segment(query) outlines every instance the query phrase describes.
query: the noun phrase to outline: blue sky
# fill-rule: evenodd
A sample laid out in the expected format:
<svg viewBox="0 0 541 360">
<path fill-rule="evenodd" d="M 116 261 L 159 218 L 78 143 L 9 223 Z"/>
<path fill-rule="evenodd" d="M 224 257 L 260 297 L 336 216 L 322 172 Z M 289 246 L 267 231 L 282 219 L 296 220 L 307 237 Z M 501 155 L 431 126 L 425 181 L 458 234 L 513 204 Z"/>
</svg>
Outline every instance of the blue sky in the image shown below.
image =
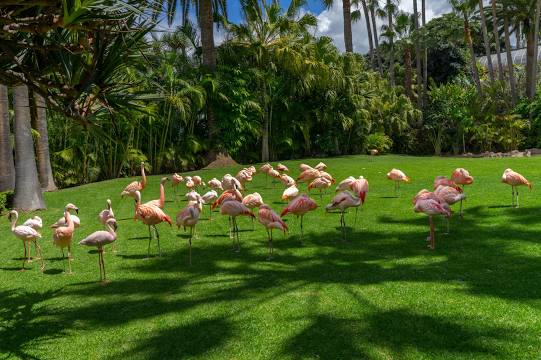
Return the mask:
<svg viewBox="0 0 541 360">
<path fill-rule="evenodd" d="M 237 0 L 228 1 L 228 17 L 230 21 L 235 22 L 239 22 L 241 19 L 240 2 Z M 312 0 L 308 0 L 306 7 L 305 5 L 306 10 L 315 14 L 319 14 L 324 10 L 324 6 L 322 1 Z M 290 0 L 280 0 L 280 3 L 283 8 L 287 8 L 290 4 Z"/>
</svg>

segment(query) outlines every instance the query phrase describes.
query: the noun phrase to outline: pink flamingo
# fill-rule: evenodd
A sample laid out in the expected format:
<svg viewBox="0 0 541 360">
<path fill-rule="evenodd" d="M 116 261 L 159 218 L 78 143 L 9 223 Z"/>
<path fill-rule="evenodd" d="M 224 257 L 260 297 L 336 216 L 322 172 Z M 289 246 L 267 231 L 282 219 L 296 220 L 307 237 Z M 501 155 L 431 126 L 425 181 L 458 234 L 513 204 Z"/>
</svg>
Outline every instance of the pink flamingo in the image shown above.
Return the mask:
<svg viewBox="0 0 541 360">
<path fill-rule="evenodd" d="M 246 195 L 242 200 L 242 203 L 251 210 L 255 209 L 253 208 L 258 208 L 263 204 L 263 200 L 260 194 L 256 192 L 255 193 Z M 254 228 L 254 224 L 253 222 L 254 218 L 252 218 L 252 231 Z"/>
<path fill-rule="evenodd" d="M 520 186 L 527 186 L 531 192 L 532 185 L 525 177 L 509 168 L 504 171 L 501 180 L 501 182 L 512 186 L 512 206 L 519 207 L 519 195 L 517 187 Z M 514 203 L 516 198 L 516 204 Z"/>
<path fill-rule="evenodd" d="M 276 182 L 275 180 L 277 179 L 281 181 L 281 174 L 275 169 L 270 169 L 267 174 L 273 179 L 272 182 L 273 187 L 274 187 Z"/>
<path fill-rule="evenodd" d="M 103 210 L 99 213 L 98 218 L 99 221 L 102 225 L 106 225 L 108 219 L 115 218 L 115 216 L 112 208 L 112 204 L 110 199 L 107 199 L 107 208 Z"/>
<path fill-rule="evenodd" d="M 53 239 L 54 245 L 61 248 L 62 254 L 62 258 L 65 258 L 63 249 L 67 246 L 68 254 L 68 274 L 72 274 L 71 263 L 72 259 L 71 252 L 71 245 L 75 228 L 74 222 L 70 213 L 71 210 L 75 210 L 78 215 L 78 209 L 74 204 L 69 203 L 65 206 L 64 215 L 66 226 L 59 226 L 54 229 L 53 235 Z"/>
<path fill-rule="evenodd" d="M 194 182 L 192 177 L 190 176 L 186 176 L 185 179 L 185 186 L 189 189 L 191 190 L 192 189 L 195 187 L 195 182 Z"/>
<path fill-rule="evenodd" d="M 137 191 L 141 191 L 145 188 L 147 179 L 146 178 L 145 170 L 144 166 L 144 162 L 141 162 L 141 181 L 134 181 L 127 185 L 121 193 L 121 197 L 130 196 L 130 197 L 134 197 L 134 192 Z"/>
<path fill-rule="evenodd" d="M 171 178 L 171 184 L 174 191 L 174 196 L 176 200 L 177 191 L 177 188 L 180 183 L 184 181 L 184 177 L 176 173 L 174 173 Z"/>
<path fill-rule="evenodd" d="M 262 165 L 259 170 L 263 173 L 265 173 L 266 177 L 265 186 L 267 186 L 268 182 L 269 171 L 273 169 L 272 165 L 269 164 L 269 163 L 265 163 L 267 164 Z"/>
<path fill-rule="evenodd" d="M 223 202 L 227 201 L 228 200 L 235 200 L 241 202 L 242 202 L 243 198 L 243 197 L 239 190 L 235 189 L 230 189 L 232 190 L 228 190 L 224 191 L 212 205 L 211 210 L 215 209 L 217 206 L 221 206 Z"/>
<path fill-rule="evenodd" d="M 364 206 L 365 199 L 369 189 L 369 184 L 367 180 L 362 176 L 361 176 L 357 179 L 356 179 L 351 183 L 350 188 L 361 200 L 361 202 Z"/>
<path fill-rule="evenodd" d="M 37 231 L 41 230 L 43 227 L 43 223 L 42 219 L 38 216 L 36 215 L 31 218 L 26 220 L 22 225 L 31 227 L 32 228 Z M 36 256 L 35 260 L 39 260 L 41 258 L 37 253 L 37 248 L 38 247 L 34 246 L 36 251 Z M 25 250 L 25 259 L 27 256 L 27 252 L 26 243 L 23 242 Z M 33 243 L 36 245 L 36 242 Z M 27 250 L 30 251 L 30 248 Z"/>
<path fill-rule="evenodd" d="M 453 187 L 440 185 L 434 192 L 437 198 L 441 200 L 440 203 L 443 201 L 447 206 L 450 211 L 450 206 L 460 201 L 461 205 L 466 196 L 461 191 Z M 447 216 L 447 230 L 446 234 L 450 233 L 449 232 L 449 219 Z"/>
<path fill-rule="evenodd" d="M 321 162 L 317 164 L 314 168 L 318 170 L 323 171 L 327 168 L 327 165 L 325 163 Z"/>
<path fill-rule="evenodd" d="M 290 176 L 286 174 L 281 174 L 280 177 L 280 181 L 287 187 L 288 187 L 292 186 L 296 184 L 295 180 Z"/>
<path fill-rule="evenodd" d="M 98 255 L 98 260 L 100 271 L 100 281 L 105 283 L 106 279 L 106 275 L 103 254 L 104 252 L 103 247 L 108 244 L 114 243 L 117 237 L 116 231 L 117 229 L 117 223 L 114 217 L 107 219 L 105 225 L 106 231 L 102 230 L 94 232 L 79 242 L 79 245 L 90 246 L 97 247 Z"/>
<path fill-rule="evenodd" d="M 356 180 L 353 176 L 349 176 L 349 177 L 341 181 L 336 188 L 336 192 L 343 191 L 351 189 L 351 184 Z"/>
<path fill-rule="evenodd" d="M 236 239 L 237 245 L 237 249 L 234 251 L 239 252 L 240 250 L 239 232 L 236 220 L 236 216 L 248 216 L 252 218 L 255 217 L 251 210 L 242 203 L 236 200 L 228 199 L 222 203 L 220 210 L 221 215 L 228 215 L 230 219 L 230 237 Z"/>
<path fill-rule="evenodd" d="M 400 182 L 410 182 L 410 178 L 409 177 L 405 175 L 405 173 L 398 169 L 393 168 L 388 174 L 387 172 L 387 178 L 395 182 L 395 196 L 399 196 L 400 192 Z"/>
<path fill-rule="evenodd" d="M 276 168 L 278 171 L 283 173 L 284 172 L 289 172 L 289 170 L 287 166 L 283 164 L 279 163 L 276 167 Z"/>
<path fill-rule="evenodd" d="M 444 176 L 437 176 L 434 181 L 433 188 L 436 189 L 440 186 L 448 186 L 452 187 L 461 192 L 462 192 L 462 189 L 452 180 L 448 179 Z"/>
<path fill-rule="evenodd" d="M 189 201 L 196 201 L 201 198 L 201 195 L 196 191 L 192 189 L 192 190 L 185 194 L 186 199 Z"/>
<path fill-rule="evenodd" d="M 11 210 L 9 213 L 8 218 L 11 223 L 11 231 L 18 239 L 22 240 L 25 252 L 21 271 L 25 271 L 25 261 L 32 262 L 30 255 L 30 249 L 28 249 L 28 258 L 27 255 L 27 243 L 34 243 L 35 249 L 38 256 L 41 261 L 41 265 L 40 269 L 42 273 L 45 267 L 43 262 L 41 248 L 37 241 L 41 237 L 40 233 L 36 231 L 36 229 L 30 226 L 22 224 L 24 225 L 15 226 L 19 216 L 17 210 Z"/>
<path fill-rule="evenodd" d="M 218 195 L 216 191 L 214 190 L 210 190 L 202 196 L 203 203 L 208 205 L 209 207 L 209 220 L 212 220 L 212 208 L 211 208 L 214 201 L 218 199 Z"/>
<path fill-rule="evenodd" d="M 310 166 L 311 165 L 304 164 L 300 164 L 299 167 L 300 172 L 303 172 L 307 170 L 312 170 L 315 169 Z"/>
<path fill-rule="evenodd" d="M 448 217 L 451 215 L 449 210 L 444 208 L 438 200 L 430 198 L 425 199 L 420 199 L 415 203 L 414 210 L 416 212 L 422 212 L 429 216 L 430 231 L 429 242 L 428 248 L 435 249 L 435 233 L 434 229 L 433 216 L 439 215 L 443 215 Z"/>
<path fill-rule="evenodd" d="M 284 191 L 281 198 L 284 200 L 290 200 L 297 197 L 299 194 L 299 189 L 295 186 L 297 185 L 293 185 L 284 190 Z"/>
<path fill-rule="evenodd" d="M 215 178 L 213 178 L 207 183 L 210 188 L 215 190 L 219 190 L 223 191 L 223 189 L 221 181 Z"/>
<path fill-rule="evenodd" d="M 344 191 L 345 192 L 340 192 L 334 196 L 331 203 L 326 206 L 326 212 L 337 209 L 340 210 L 340 225 L 343 238 L 344 242 L 346 239 L 346 234 L 345 211 L 349 208 L 354 207 L 357 209 L 362 204 L 362 200 L 348 192 Z M 356 222 L 357 213 L 356 212 L 355 221 Z"/>
<path fill-rule="evenodd" d="M 200 176 L 196 175 L 192 177 L 192 179 L 196 188 L 202 186 L 206 185 L 205 184 Z"/>
<path fill-rule="evenodd" d="M 222 186 L 224 190 L 236 189 L 243 190 L 243 187 L 241 183 L 234 177 L 229 174 L 227 174 L 223 176 L 222 181 Z"/>
<path fill-rule="evenodd" d="M 320 171 L 320 176 L 325 179 L 329 181 L 333 184 L 337 183 L 336 182 L 332 175 L 324 171 Z"/>
<path fill-rule="evenodd" d="M 453 171 L 453 172 L 451 176 L 451 180 L 455 182 L 458 185 L 462 185 L 462 193 L 466 185 L 471 185 L 474 181 L 474 179 L 466 169 L 462 168 L 458 168 Z M 461 200 L 460 209 L 460 216 L 463 217 L 463 203 Z"/>
<path fill-rule="evenodd" d="M 64 226 L 67 226 L 66 218 L 64 216 L 60 218 L 57 222 L 50 226 L 52 229 Z M 74 224 L 75 229 L 79 228 L 81 223 L 80 218 L 76 215 L 71 214 L 71 218 Z"/>
<path fill-rule="evenodd" d="M 321 177 L 314 179 L 308 186 L 308 190 L 310 193 L 310 190 L 314 188 L 319 190 L 320 200 L 321 202 L 322 200 L 322 192 L 324 189 L 328 189 L 331 185 L 332 184 L 328 179 Z"/>
<path fill-rule="evenodd" d="M 310 182 L 321 176 L 319 175 L 321 175 L 319 170 L 310 168 L 310 169 L 305 170 L 300 174 L 296 180 L 298 182 Z"/>
<path fill-rule="evenodd" d="M 153 205 L 158 207 L 162 210 L 165 206 L 165 185 L 164 185 L 166 181 L 170 181 L 168 177 L 162 177 L 160 181 L 160 190 L 159 199 L 151 200 L 145 203 L 147 205 Z"/>
<path fill-rule="evenodd" d="M 141 195 L 139 191 L 136 191 L 135 194 L 136 209 L 135 211 L 136 215 L 136 219 L 142 220 L 143 224 L 148 225 L 149 235 L 149 239 L 147 253 L 147 258 L 151 257 L 150 256 L 150 246 L 152 238 L 151 228 L 152 226 L 156 234 L 158 249 L 158 253 L 160 257 L 161 255 L 160 240 L 159 233 L 156 227 L 156 225 L 166 221 L 169 225 L 173 225 L 172 224 L 171 218 L 166 214 L 158 207 L 153 205 L 141 204 Z"/>
<path fill-rule="evenodd" d="M 288 204 L 286 208 L 283 209 L 280 215 L 283 217 L 288 214 L 291 213 L 295 215 L 300 218 L 300 224 L 301 236 L 300 240 L 302 244 L 303 238 L 303 218 L 306 213 L 310 211 L 315 210 L 317 206 L 316 202 L 307 195 L 303 194 L 294 199 Z"/>
<path fill-rule="evenodd" d="M 257 171 L 255 167 L 255 166 L 252 165 L 247 168 L 248 170 L 251 174 L 253 177 L 257 172 Z"/>
<path fill-rule="evenodd" d="M 197 202 L 186 207 L 177 213 L 176 218 L 176 222 L 178 230 L 182 226 L 185 232 L 187 226 L 190 228 L 189 245 L 189 265 L 192 265 L 192 240 L 195 230 L 195 228 L 198 222 L 201 210 L 199 205 L 201 204 L 201 200 L 199 198 Z"/>
<path fill-rule="evenodd" d="M 258 213 L 259 221 L 266 229 L 268 237 L 269 253 L 267 260 L 272 260 L 273 250 L 273 237 L 272 233 L 273 229 L 277 229 L 281 231 L 286 235 L 288 228 L 284 221 L 280 217 L 276 212 L 272 210 L 269 206 L 265 204 L 261 204 Z"/>
</svg>

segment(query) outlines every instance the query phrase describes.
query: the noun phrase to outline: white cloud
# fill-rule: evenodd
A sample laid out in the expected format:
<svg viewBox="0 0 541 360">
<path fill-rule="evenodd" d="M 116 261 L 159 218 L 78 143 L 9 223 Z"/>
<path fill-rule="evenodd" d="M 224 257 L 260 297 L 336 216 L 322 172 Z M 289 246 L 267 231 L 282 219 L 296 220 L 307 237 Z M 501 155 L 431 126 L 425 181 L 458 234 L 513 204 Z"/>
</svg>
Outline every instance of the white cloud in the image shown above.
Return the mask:
<svg viewBox="0 0 541 360">
<path fill-rule="evenodd" d="M 342 0 L 335 0 L 334 5 L 330 8 L 323 11 L 317 16 L 318 22 L 317 31 L 316 35 L 327 36 L 333 39 L 334 44 L 342 51 L 344 51 L 343 22 Z M 369 50 L 368 38 L 364 16 L 361 7 L 361 19 L 352 24 L 353 46 L 355 52 L 365 53 Z M 426 1 L 426 18 L 427 22 L 431 19 L 451 10 L 450 6 L 447 0 Z M 405 11 L 413 13 L 413 2 L 409 0 L 399 4 L 399 8 Z M 377 18 L 378 33 L 380 26 L 385 22 Z M 420 12 L 421 1 L 418 0 L 418 9 Z M 352 6 L 352 11 L 357 9 Z"/>
</svg>

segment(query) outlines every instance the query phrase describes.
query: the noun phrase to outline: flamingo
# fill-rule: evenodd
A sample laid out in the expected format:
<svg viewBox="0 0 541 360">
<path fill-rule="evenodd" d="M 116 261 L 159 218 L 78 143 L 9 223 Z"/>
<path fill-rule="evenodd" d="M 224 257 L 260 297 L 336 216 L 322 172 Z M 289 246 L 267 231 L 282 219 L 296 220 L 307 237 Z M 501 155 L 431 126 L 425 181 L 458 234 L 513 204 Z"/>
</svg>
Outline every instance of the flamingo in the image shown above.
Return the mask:
<svg viewBox="0 0 541 360">
<path fill-rule="evenodd" d="M 320 177 L 324 178 L 331 182 L 332 184 L 336 183 L 335 179 L 332 176 L 332 175 L 324 171 L 320 171 Z"/>
<path fill-rule="evenodd" d="M 400 192 L 400 182 L 410 182 L 410 178 L 409 177 L 405 175 L 405 173 L 398 169 L 393 168 L 388 174 L 387 172 L 387 178 L 395 182 L 395 196 L 399 196 Z"/>
<path fill-rule="evenodd" d="M 201 195 L 196 191 L 192 189 L 192 190 L 185 194 L 186 199 L 189 201 L 196 201 L 201 198 Z"/>
<path fill-rule="evenodd" d="M 192 177 L 192 179 L 196 188 L 201 186 L 205 186 L 205 184 L 200 176 L 196 175 Z"/>
<path fill-rule="evenodd" d="M 453 172 L 451 176 L 451 180 L 460 185 L 470 185 L 473 183 L 474 179 L 465 168 L 458 168 L 453 171 Z"/>
<path fill-rule="evenodd" d="M 269 163 L 265 163 L 267 164 L 262 165 L 259 170 L 264 173 L 265 173 L 266 177 L 265 186 L 267 186 L 268 181 L 269 171 L 273 169 L 272 165 L 269 164 Z"/>
<path fill-rule="evenodd" d="M 278 171 L 283 173 L 284 172 L 289 172 L 289 170 L 287 166 L 283 164 L 279 163 L 276 167 L 276 168 Z"/>
<path fill-rule="evenodd" d="M 224 190 L 236 189 L 243 190 L 243 187 L 241 183 L 234 177 L 229 174 L 227 174 L 223 176 L 222 181 L 222 186 Z"/>
<path fill-rule="evenodd" d="M 202 196 L 202 200 L 204 204 L 208 204 L 209 208 L 209 220 L 212 220 L 212 211 L 211 207 L 213 202 L 218 198 L 218 195 L 216 191 L 214 190 L 210 190 Z"/>
<path fill-rule="evenodd" d="M 238 201 L 242 203 L 243 197 L 239 190 L 235 189 L 230 189 L 232 190 L 227 190 L 222 193 L 215 201 L 212 205 L 211 208 L 212 210 L 216 208 L 217 206 L 221 206 L 224 201 L 231 199 Z"/>
<path fill-rule="evenodd" d="M 298 182 L 310 182 L 321 176 L 320 171 L 316 169 L 310 168 L 311 169 L 304 170 L 299 176 L 296 180 Z"/>
<path fill-rule="evenodd" d="M 256 192 L 255 193 L 246 195 L 242 200 L 242 203 L 251 210 L 255 208 L 259 208 L 259 206 L 263 204 L 263 200 L 260 194 Z M 252 220 L 252 231 L 254 228 L 253 217 Z"/>
<path fill-rule="evenodd" d="M 362 204 L 362 200 L 348 192 L 344 191 L 335 195 L 330 204 L 326 205 L 326 211 L 338 209 L 340 210 L 340 225 L 343 238 L 344 242 L 346 239 L 346 234 L 345 211 L 349 208 L 354 207 L 357 209 Z"/>
<path fill-rule="evenodd" d="M 182 226 L 185 232 L 187 226 L 190 228 L 189 245 L 189 265 L 192 265 L 192 241 L 193 235 L 195 231 L 195 227 L 198 222 L 201 210 L 200 206 L 201 204 L 201 199 L 198 199 L 196 202 L 189 205 L 177 213 L 176 218 L 176 223 L 178 230 Z"/>
<path fill-rule="evenodd" d="M 98 255 L 98 260 L 100 271 L 100 279 L 101 283 L 106 281 L 106 276 L 104 260 L 103 255 L 104 252 L 103 247 L 108 244 L 115 243 L 117 236 L 116 231 L 118 227 L 117 226 L 116 218 L 112 217 L 106 220 L 105 225 L 106 231 L 102 230 L 94 232 L 79 242 L 79 245 L 97 247 Z"/>
<path fill-rule="evenodd" d="M 191 190 L 192 189 L 195 187 L 195 182 L 194 182 L 192 177 L 190 176 L 186 176 L 185 179 L 185 186 L 189 189 Z"/>
<path fill-rule="evenodd" d="M 99 222 L 103 225 L 106 225 L 108 219 L 115 218 L 115 216 L 112 208 L 112 204 L 110 199 L 107 199 L 107 209 L 102 210 L 99 214 L 98 217 Z"/>
<path fill-rule="evenodd" d="M 57 222 L 50 226 L 52 229 L 65 226 L 67 226 L 66 218 L 65 217 L 61 217 L 61 218 L 57 220 Z M 81 223 L 80 218 L 76 215 L 71 214 L 71 218 L 74 224 L 75 229 L 76 228 L 79 228 Z"/>
<path fill-rule="evenodd" d="M 275 179 L 281 180 L 281 174 L 275 169 L 270 169 L 268 172 L 268 176 L 269 176 L 274 179 L 272 180 L 273 188 L 275 185 Z"/>
<path fill-rule="evenodd" d="M 303 172 L 307 170 L 311 170 L 315 169 L 313 168 L 309 165 L 305 164 L 301 164 L 299 165 L 299 169 L 302 173 Z"/>
<path fill-rule="evenodd" d="M 9 213 L 8 218 L 11 223 L 11 230 L 13 234 L 23 242 L 24 250 L 25 250 L 24 255 L 22 267 L 21 271 L 25 271 L 25 261 L 32 262 L 30 258 L 30 249 L 28 249 L 28 258 L 27 255 L 27 247 L 26 243 L 33 242 L 35 246 L 36 250 L 38 256 L 41 261 L 41 265 L 40 269 L 42 273 L 45 267 L 43 262 L 41 248 L 39 244 L 37 243 L 37 239 L 41 238 L 41 234 L 34 228 L 28 225 L 24 225 L 15 226 L 19 216 L 17 210 L 11 210 Z"/>
<path fill-rule="evenodd" d="M 517 187 L 520 186 L 527 186 L 531 192 L 532 185 L 525 177 L 509 168 L 504 171 L 501 180 L 501 182 L 512 186 L 512 206 L 519 207 L 519 195 Z M 516 205 L 515 202 L 515 197 L 516 199 Z"/>
<path fill-rule="evenodd" d="M 171 184 L 174 190 L 174 196 L 176 200 L 177 191 L 177 188 L 180 183 L 184 181 L 184 177 L 176 173 L 174 173 L 171 178 Z"/>
<path fill-rule="evenodd" d="M 78 214 L 79 208 L 72 203 L 68 203 L 65 207 L 64 212 L 64 216 L 66 225 L 54 228 L 53 235 L 53 239 L 54 245 L 61 248 L 63 261 L 65 257 L 63 248 L 67 247 L 68 251 L 68 274 L 72 274 L 71 263 L 72 259 L 71 252 L 71 245 L 73 236 L 75 229 L 75 225 L 71 216 L 70 211 L 73 210 Z"/>
<path fill-rule="evenodd" d="M 156 225 L 166 221 L 169 225 L 173 225 L 172 224 L 171 218 L 166 214 L 157 206 L 145 204 L 141 204 L 141 195 L 139 191 L 135 192 L 136 211 L 136 219 L 142 220 L 143 224 L 148 225 L 149 235 L 149 239 L 147 253 L 147 259 L 150 255 L 150 246 L 152 238 L 151 228 L 152 226 L 156 234 L 158 249 L 158 253 L 161 257 L 160 239 L 158 229 L 157 231 Z"/>
<path fill-rule="evenodd" d="M 253 219 L 255 217 L 249 208 L 245 206 L 242 202 L 232 199 L 226 199 L 222 204 L 219 212 L 223 215 L 227 215 L 231 218 L 230 225 L 230 238 L 232 233 L 235 240 L 236 238 L 237 245 L 237 249 L 234 251 L 239 252 L 240 250 L 239 232 L 236 220 L 236 216 L 249 216 Z"/>
<path fill-rule="evenodd" d="M 141 181 L 134 181 L 127 185 L 121 193 L 121 197 L 125 197 L 127 196 L 134 197 L 134 192 L 137 191 L 141 191 L 145 188 L 146 184 L 146 177 L 145 173 L 144 162 L 141 162 Z"/>
<path fill-rule="evenodd" d="M 460 201 L 461 205 L 466 196 L 459 189 L 449 186 L 445 186 L 441 185 L 433 192 L 437 197 L 448 205 L 450 211 L 450 206 Z M 447 218 L 447 235 L 449 232 L 449 218 Z"/>
<path fill-rule="evenodd" d="M 365 199 L 369 189 L 369 184 L 367 180 L 362 176 L 361 176 L 357 179 L 356 179 L 351 183 L 350 188 L 361 200 L 361 202 L 364 206 Z"/>
<path fill-rule="evenodd" d="M 280 217 L 276 212 L 272 210 L 269 206 L 265 204 L 261 204 L 258 213 L 259 221 L 266 229 L 268 235 L 269 255 L 267 259 L 271 261 L 273 253 L 273 238 L 272 233 L 273 229 L 277 229 L 281 231 L 286 235 L 288 228 L 284 221 Z"/>
<path fill-rule="evenodd" d="M 158 207 L 162 210 L 165 206 L 165 185 L 164 185 L 166 181 L 170 181 L 168 177 L 162 177 L 160 181 L 160 190 L 159 199 L 151 200 L 145 203 L 147 205 L 153 205 Z"/>
<path fill-rule="evenodd" d="M 237 174 L 235 178 L 244 186 L 245 183 L 247 182 L 251 182 L 252 180 L 252 174 L 247 168 L 240 170 Z"/>
<path fill-rule="evenodd" d="M 318 170 L 323 171 L 327 168 L 327 165 L 325 163 L 321 162 L 317 164 L 314 168 Z"/>
<path fill-rule="evenodd" d="M 442 186 L 448 186 L 452 187 L 461 192 L 462 192 L 462 190 L 453 180 L 449 179 L 444 176 L 437 176 L 434 181 L 433 188 L 436 189 L 441 185 Z"/>
<path fill-rule="evenodd" d="M 310 183 L 308 187 L 308 191 L 310 192 L 310 190 L 314 188 L 319 190 L 320 200 L 321 202 L 322 200 L 322 191 L 330 187 L 332 183 L 328 180 L 326 178 L 320 177 L 315 179 Z"/>
<path fill-rule="evenodd" d="M 293 185 L 284 190 L 284 191 L 282 195 L 282 199 L 285 200 L 290 200 L 298 196 L 299 194 L 299 189 L 295 186 L 297 185 Z"/>
<path fill-rule="evenodd" d="M 341 181 L 336 188 L 336 192 L 343 191 L 351 189 L 351 184 L 356 180 L 353 176 L 349 176 L 349 177 Z"/>
<path fill-rule="evenodd" d="M 301 236 L 300 240 L 302 244 L 303 238 L 303 218 L 306 213 L 310 211 L 315 210 L 317 206 L 316 202 L 307 195 L 303 194 L 293 199 L 288 205 L 283 209 L 280 215 L 282 217 L 290 213 L 295 215 L 300 218 L 300 224 Z"/>
<path fill-rule="evenodd" d="M 42 219 L 38 216 L 36 215 L 31 218 L 26 220 L 22 225 L 31 227 L 37 231 L 41 230 L 43 227 L 43 223 Z M 27 251 L 26 245 L 23 241 L 23 243 L 25 246 L 25 259 L 27 256 Z M 40 259 L 40 257 L 36 253 L 37 257 L 34 259 Z M 37 253 L 37 248 L 35 245 L 35 249 Z M 29 252 L 31 250 L 29 249 L 28 249 Z M 33 243 L 36 244 L 36 242 Z"/>
<path fill-rule="evenodd" d="M 435 247 L 435 233 L 434 229 L 433 216 L 440 215 L 444 215 L 448 217 L 451 215 L 449 210 L 444 208 L 438 200 L 431 198 L 426 199 L 420 199 L 415 203 L 414 210 L 416 212 L 422 212 L 426 214 L 429 218 L 430 230 L 429 243 L 428 247 L 433 250 Z"/>
<path fill-rule="evenodd" d="M 210 188 L 215 190 L 219 190 L 223 191 L 223 189 L 221 181 L 215 178 L 213 178 L 207 183 Z"/>
<path fill-rule="evenodd" d="M 292 186 L 296 184 L 295 180 L 290 176 L 286 174 L 281 174 L 280 177 L 280 181 L 287 187 L 288 187 Z"/>
<path fill-rule="evenodd" d="M 257 172 L 256 168 L 254 168 L 256 167 L 252 165 L 247 168 L 250 172 L 252 176 L 256 174 Z"/>
</svg>

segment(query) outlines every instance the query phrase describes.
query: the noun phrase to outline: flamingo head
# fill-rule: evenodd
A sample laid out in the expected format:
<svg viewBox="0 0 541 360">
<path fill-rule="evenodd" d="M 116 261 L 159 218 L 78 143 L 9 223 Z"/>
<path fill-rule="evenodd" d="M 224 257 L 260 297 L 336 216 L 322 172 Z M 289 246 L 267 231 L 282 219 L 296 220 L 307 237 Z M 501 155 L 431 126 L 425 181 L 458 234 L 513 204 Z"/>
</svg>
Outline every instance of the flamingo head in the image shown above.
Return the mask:
<svg viewBox="0 0 541 360">
<path fill-rule="evenodd" d="M 8 217 L 9 221 L 13 221 L 18 219 L 18 212 L 15 210 L 11 210 L 8 215 Z"/>
<path fill-rule="evenodd" d="M 106 226 L 110 227 L 112 230 L 116 232 L 118 228 L 118 225 L 115 218 L 109 218 L 106 222 Z"/>
<path fill-rule="evenodd" d="M 78 215 L 79 208 L 73 204 L 72 203 L 68 203 L 65 207 L 66 212 L 67 211 L 71 210 L 75 210 L 75 211 Z"/>
</svg>

